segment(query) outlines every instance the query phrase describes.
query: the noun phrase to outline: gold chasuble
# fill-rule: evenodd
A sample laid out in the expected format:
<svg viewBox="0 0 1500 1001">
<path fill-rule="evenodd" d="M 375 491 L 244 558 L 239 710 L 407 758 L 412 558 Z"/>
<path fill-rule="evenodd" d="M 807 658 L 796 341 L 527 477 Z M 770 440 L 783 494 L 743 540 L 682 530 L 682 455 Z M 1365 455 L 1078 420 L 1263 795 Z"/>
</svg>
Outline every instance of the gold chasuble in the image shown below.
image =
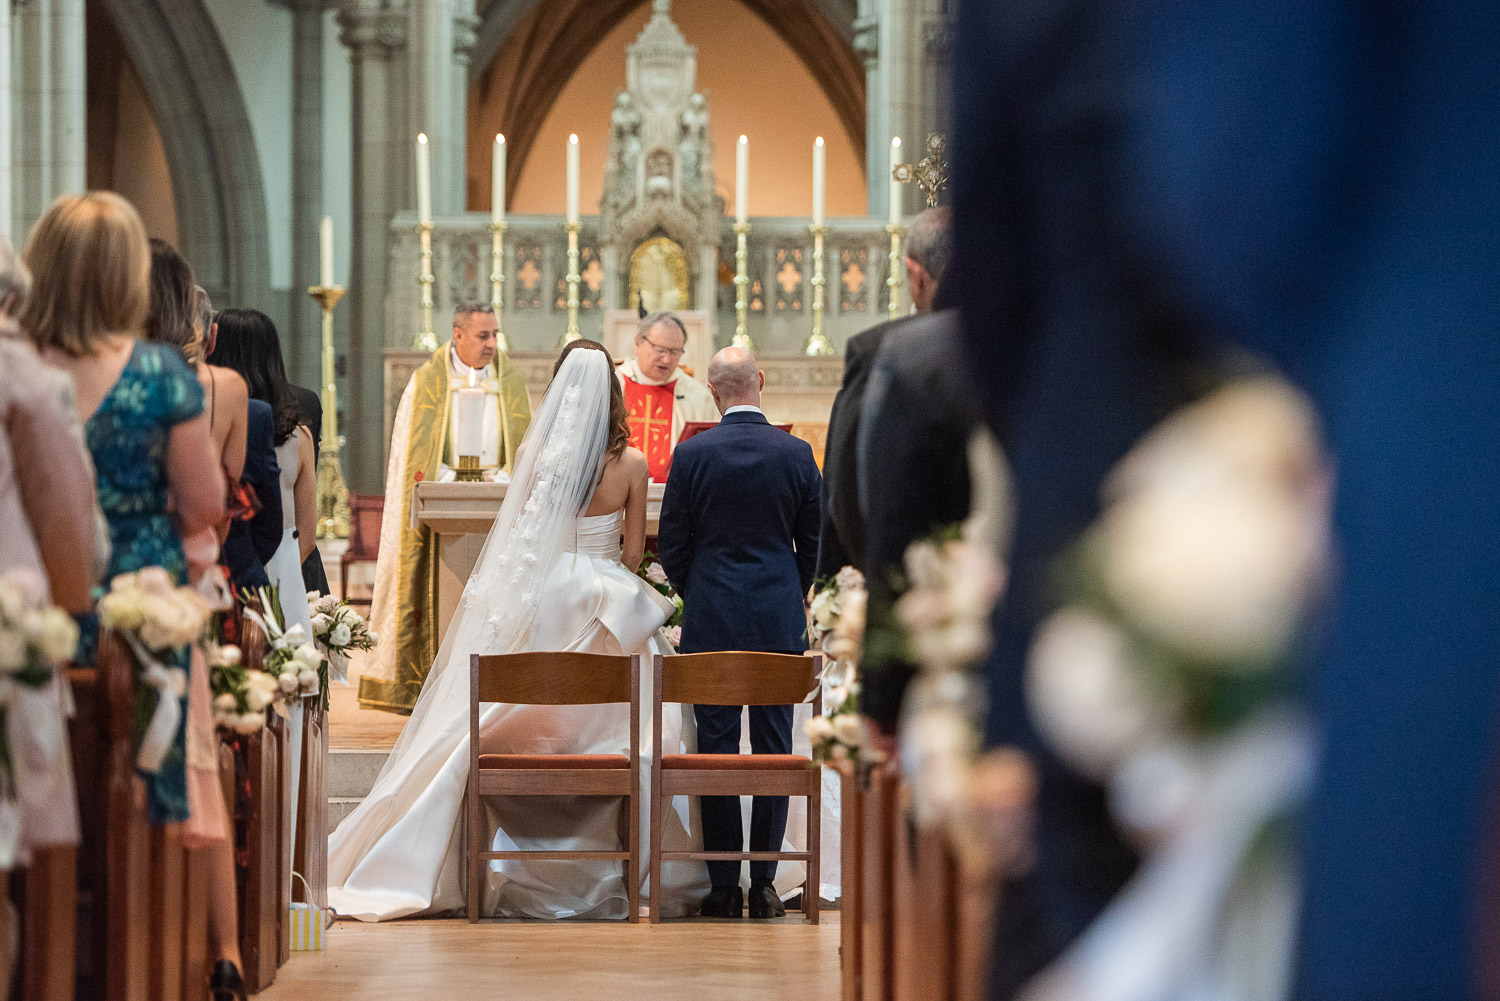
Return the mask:
<svg viewBox="0 0 1500 1001">
<path fill-rule="evenodd" d="M 450 421 L 449 341 L 438 348 L 413 374 L 401 401 L 394 424 L 371 620 L 380 642 L 359 687 L 358 698 L 362 707 L 410 714 L 442 640 L 436 631 L 437 586 L 436 539 L 426 526 L 412 527 L 410 519 L 413 490 L 417 482 L 436 479 L 447 456 Z M 488 375 L 497 381 L 501 440 L 499 454 L 508 474 L 531 419 L 530 402 L 522 375 L 505 354 L 499 354 Z"/>
<path fill-rule="evenodd" d="M 691 421 L 718 421 L 719 415 L 708 388 L 679 368 L 670 381 L 660 383 L 645 377 L 640 371 L 635 359 L 631 358 L 618 366 L 617 373 L 622 386 L 630 425 L 630 445 L 646 454 L 650 479 L 660 482 L 666 479 L 672 454 L 685 424 Z"/>
</svg>

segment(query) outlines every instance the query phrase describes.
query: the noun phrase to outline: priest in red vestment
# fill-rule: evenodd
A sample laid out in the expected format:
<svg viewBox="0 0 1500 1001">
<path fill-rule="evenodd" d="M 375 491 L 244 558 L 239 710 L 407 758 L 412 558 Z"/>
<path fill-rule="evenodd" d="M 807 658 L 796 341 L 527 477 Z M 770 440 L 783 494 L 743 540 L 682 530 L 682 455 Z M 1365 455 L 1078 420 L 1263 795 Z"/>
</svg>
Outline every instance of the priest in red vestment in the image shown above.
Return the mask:
<svg viewBox="0 0 1500 1001">
<path fill-rule="evenodd" d="M 692 421 L 718 421 L 719 414 L 708 388 L 678 367 L 686 344 L 686 328 L 672 312 L 660 311 L 649 315 L 642 320 L 635 337 L 635 355 L 621 364 L 616 371 L 623 389 L 631 431 L 630 444 L 646 455 L 650 479 L 665 481 L 671 458 L 685 424 Z"/>
</svg>

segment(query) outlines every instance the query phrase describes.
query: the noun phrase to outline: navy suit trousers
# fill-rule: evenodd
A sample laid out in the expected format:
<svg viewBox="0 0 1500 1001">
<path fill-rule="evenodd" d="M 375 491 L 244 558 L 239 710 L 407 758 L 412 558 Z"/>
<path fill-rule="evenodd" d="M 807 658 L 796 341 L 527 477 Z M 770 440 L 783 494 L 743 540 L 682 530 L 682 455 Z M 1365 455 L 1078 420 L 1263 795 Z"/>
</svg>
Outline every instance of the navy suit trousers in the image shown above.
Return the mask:
<svg viewBox="0 0 1500 1001">
<path fill-rule="evenodd" d="M 724 796 L 716 797 L 704 796 L 699 798 L 705 851 L 743 851 L 744 847 L 740 798 Z M 696 705 L 694 709 L 697 727 L 697 749 L 699 753 L 731 754 L 740 752 L 742 706 Z M 751 753 L 791 754 L 793 705 L 749 706 Z M 780 849 L 786 825 L 788 806 L 788 797 L 756 796 L 753 803 L 750 830 L 750 851 L 773 851 Z M 739 885 L 741 868 L 739 861 L 709 861 L 708 866 L 713 887 Z M 750 865 L 752 879 L 772 879 L 776 875 L 776 861 L 752 861 Z"/>
</svg>

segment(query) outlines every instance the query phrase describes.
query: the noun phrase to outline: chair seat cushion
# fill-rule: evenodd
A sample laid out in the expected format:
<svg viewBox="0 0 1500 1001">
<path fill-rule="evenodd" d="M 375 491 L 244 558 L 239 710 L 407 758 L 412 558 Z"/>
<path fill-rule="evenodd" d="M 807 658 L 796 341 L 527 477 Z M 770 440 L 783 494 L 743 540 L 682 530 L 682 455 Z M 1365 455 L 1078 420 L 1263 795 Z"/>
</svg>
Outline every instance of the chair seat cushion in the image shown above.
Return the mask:
<svg viewBox="0 0 1500 1001">
<path fill-rule="evenodd" d="M 811 759 L 805 756 L 788 754 L 672 754 L 662 756 L 662 767 L 666 769 L 693 770 L 787 770 L 805 768 L 811 766 Z"/>
<path fill-rule="evenodd" d="M 629 769 L 629 759 L 627 755 L 604 754 L 484 754 L 479 757 L 479 769 Z"/>
</svg>

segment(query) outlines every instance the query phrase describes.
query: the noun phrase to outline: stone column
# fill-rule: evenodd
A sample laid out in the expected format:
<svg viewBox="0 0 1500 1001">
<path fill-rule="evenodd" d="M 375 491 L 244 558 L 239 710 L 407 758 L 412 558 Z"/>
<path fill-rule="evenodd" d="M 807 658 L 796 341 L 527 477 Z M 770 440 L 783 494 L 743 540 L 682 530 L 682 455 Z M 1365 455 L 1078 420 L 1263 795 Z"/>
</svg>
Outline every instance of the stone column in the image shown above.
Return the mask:
<svg viewBox="0 0 1500 1001">
<path fill-rule="evenodd" d="M 327 0 L 283 0 L 292 12 L 291 146 L 292 159 L 291 272 L 289 313 L 290 321 L 289 341 L 286 353 L 293 381 L 312 388 L 321 386 L 321 312 L 305 290 L 319 279 L 319 225 L 323 211 L 324 68 L 323 53 L 323 18 Z"/>
<path fill-rule="evenodd" d="M 86 116 L 86 53 L 84 0 L 49 0 L 52 6 L 51 31 L 52 61 L 52 153 L 51 196 L 85 191 L 86 183 L 85 148 Z"/>
<path fill-rule="evenodd" d="M 947 93 L 945 77 L 950 22 L 943 10 L 943 0 L 878 0 L 878 27 L 862 14 L 860 27 L 866 37 L 875 34 L 874 72 L 880 79 L 880 87 L 869 87 L 867 101 L 872 102 L 868 113 L 869 161 L 872 166 L 888 162 L 890 136 L 901 135 L 909 163 L 922 159 L 926 137 L 944 126 L 938 115 L 939 103 Z M 878 201 L 880 217 L 887 212 L 885 173 L 869 170 L 872 213 Z M 920 191 L 912 184 L 904 190 L 904 210 L 908 215 L 920 210 L 925 203 Z M 873 57 L 866 56 L 868 68 Z M 875 132 L 883 124 L 883 133 Z"/>
<path fill-rule="evenodd" d="M 33 0 L 16 8 L 13 22 L 15 65 L 13 70 L 15 82 L 14 107 L 18 112 L 12 126 L 14 185 L 14 214 L 16 243 L 20 243 L 50 202 L 52 166 L 52 122 L 51 107 L 52 87 L 51 6 L 48 0 Z"/>
<path fill-rule="evenodd" d="M 448 158 L 451 162 L 450 182 L 453 194 L 452 211 L 465 212 L 468 206 L 467 151 L 467 117 L 471 54 L 477 39 L 477 32 L 481 22 L 476 13 L 474 0 L 452 0 L 454 7 L 452 63 L 450 70 L 449 129 Z"/>
<path fill-rule="evenodd" d="M 13 181 L 12 158 L 12 58 L 12 5 L 7 2 L 0 2 L 0 232 L 11 239 L 18 248 L 22 241 L 15 231 L 12 210 L 12 189 Z"/>
<path fill-rule="evenodd" d="M 387 337 L 385 317 L 390 223 L 394 212 L 404 205 L 395 199 L 411 173 L 405 166 L 412 153 L 406 140 L 404 51 L 407 35 L 406 11 L 392 10 L 379 0 L 352 0 L 341 11 L 342 40 L 352 53 L 352 192 L 354 209 L 348 298 L 350 339 L 348 411 L 360 419 L 347 422 L 347 474 L 351 488 L 365 493 L 381 489 L 384 476 L 383 434 L 378 418 L 383 412 L 383 351 Z"/>
<path fill-rule="evenodd" d="M 852 43 L 855 53 L 862 61 L 866 71 L 866 126 L 867 212 L 873 218 L 886 218 L 888 211 L 889 184 L 884 183 L 891 131 L 889 127 L 880 58 L 880 33 L 881 19 L 878 8 L 878 0 L 859 0 L 858 14 L 854 22 Z"/>
<path fill-rule="evenodd" d="M 453 180 L 455 173 L 451 103 L 453 91 L 450 81 L 453 68 L 454 38 L 453 0 L 409 0 L 407 49 L 409 114 L 412 132 L 426 132 L 432 149 L 432 204 L 435 215 L 457 211 Z"/>
</svg>

